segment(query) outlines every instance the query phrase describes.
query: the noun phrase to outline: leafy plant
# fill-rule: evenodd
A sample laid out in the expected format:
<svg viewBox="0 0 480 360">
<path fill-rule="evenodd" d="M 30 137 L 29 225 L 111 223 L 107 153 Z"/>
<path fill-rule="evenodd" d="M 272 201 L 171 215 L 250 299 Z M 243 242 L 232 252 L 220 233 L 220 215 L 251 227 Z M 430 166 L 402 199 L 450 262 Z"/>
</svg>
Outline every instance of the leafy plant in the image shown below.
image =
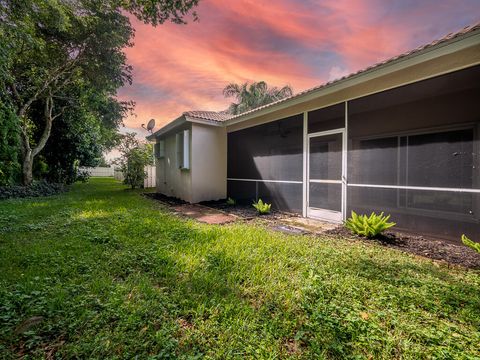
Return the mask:
<svg viewBox="0 0 480 360">
<path fill-rule="evenodd" d="M 20 198 L 33 197 L 48 196 L 55 195 L 68 190 L 68 187 L 63 184 L 59 183 L 49 183 L 43 180 L 41 181 L 34 181 L 31 185 L 27 186 L 0 186 L 0 200 L 11 198 Z"/>
<path fill-rule="evenodd" d="M 124 178 L 123 183 L 131 186 L 132 190 L 138 187 L 143 187 L 144 180 L 147 176 L 145 170 L 145 166 L 153 164 L 153 152 L 152 145 L 147 143 L 141 143 L 136 137 L 136 133 L 128 133 L 123 136 L 122 141 L 119 147 L 121 157 L 115 160 L 115 164 L 120 165 Z"/>
<path fill-rule="evenodd" d="M 236 205 L 236 201 L 232 198 L 230 197 L 226 200 L 226 204 L 230 206 L 234 206 Z"/>
<path fill-rule="evenodd" d="M 253 207 L 257 210 L 260 215 L 270 213 L 271 208 L 271 204 L 265 203 L 260 199 L 258 201 L 253 203 Z"/>
<path fill-rule="evenodd" d="M 85 183 L 89 181 L 90 175 L 89 171 L 85 170 L 79 170 L 77 169 L 76 177 L 76 181 L 81 181 L 79 182 Z"/>
<path fill-rule="evenodd" d="M 345 225 L 350 230 L 354 233 L 358 235 L 364 236 L 368 238 L 372 238 L 380 234 L 384 231 L 396 225 L 396 223 L 392 222 L 388 222 L 390 215 L 386 216 L 385 217 L 383 212 L 379 215 L 372 212 L 370 216 L 364 215 L 358 215 L 352 210 L 352 216 L 346 220 Z"/>
<path fill-rule="evenodd" d="M 463 234 L 461 238 L 462 242 L 467 246 L 480 253 L 480 243 L 475 242 L 470 239 L 464 234 Z"/>
</svg>

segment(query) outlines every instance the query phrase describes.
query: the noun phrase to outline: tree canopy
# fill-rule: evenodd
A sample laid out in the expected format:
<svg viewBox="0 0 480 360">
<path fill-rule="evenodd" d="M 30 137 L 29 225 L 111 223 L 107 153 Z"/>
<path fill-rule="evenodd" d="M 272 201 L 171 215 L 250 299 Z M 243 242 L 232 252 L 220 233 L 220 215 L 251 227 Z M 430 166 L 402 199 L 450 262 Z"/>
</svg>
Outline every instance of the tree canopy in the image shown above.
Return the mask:
<svg viewBox="0 0 480 360">
<path fill-rule="evenodd" d="M 117 101 L 117 89 L 132 82 L 132 67 L 128 65 L 124 49 L 132 45 L 133 31 L 127 13 L 132 14 L 146 23 L 157 25 L 169 20 L 175 23 L 182 23 L 193 7 L 197 5 L 198 0 L 165 1 L 159 0 L 108 0 L 104 1 L 82 0 L 0 0 L 0 33 L 2 40 L 0 47 L 0 84 L 2 89 L 0 101 L 13 112 L 15 126 L 19 136 L 23 183 L 28 185 L 32 180 L 32 171 L 34 160 L 41 152 L 53 170 L 58 165 L 63 170 L 76 159 L 85 163 L 94 158 L 98 158 L 102 151 L 119 143 L 117 131 L 126 113 L 131 110 L 133 104 Z M 55 136 L 55 144 L 48 141 L 51 136 Z M 6 121 L 6 115 L 0 115 L 0 121 Z M 197 14 L 192 13 L 194 20 Z"/>
<path fill-rule="evenodd" d="M 288 85 L 286 85 L 281 88 L 275 87 L 269 87 L 266 82 L 262 81 L 250 83 L 246 82 L 242 84 L 229 83 L 223 90 L 224 96 L 228 98 L 232 97 L 236 99 L 236 102 L 231 103 L 231 104 L 227 111 L 232 114 L 236 115 L 259 107 L 292 95 L 294 90 Z"/>
</svg>

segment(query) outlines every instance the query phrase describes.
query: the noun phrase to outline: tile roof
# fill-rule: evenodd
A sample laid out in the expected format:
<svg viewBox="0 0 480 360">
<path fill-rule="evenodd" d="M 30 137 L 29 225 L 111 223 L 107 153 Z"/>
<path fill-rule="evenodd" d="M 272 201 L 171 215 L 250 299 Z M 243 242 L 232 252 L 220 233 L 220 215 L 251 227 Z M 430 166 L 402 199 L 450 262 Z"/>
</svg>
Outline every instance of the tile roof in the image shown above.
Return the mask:
<svg viewBox="0 0 480 360">
<path fill-rule="evenodd" d="M 452 40 L 474 32 L 480 30 L 480 22 L 466 27 L 456 32 L 448 34 L 441 38 L 396 56 L 374 64 L 368 67 L 352 73 L 335 80 L 324 83 L 320 85 L 300 92 L 288 97 L 276 101 L 239 114 L 231 116 L 227 120 L 239 118 L 243 116 L 287 101 L 310 93 L 336 83 L 373 70 L 384 65 L 394 62 L 400 59 L 414 55 L 429 48 L 452 41 Z"/>
<path fill-rule="evenodd" d="M 191 118 L 196 118 L 218 122 L 222 122 L 234 116 L 225 112 L 205 111 L 188 111 L 183 113 L 184 116 L 193 117 Z"/>
</svg>

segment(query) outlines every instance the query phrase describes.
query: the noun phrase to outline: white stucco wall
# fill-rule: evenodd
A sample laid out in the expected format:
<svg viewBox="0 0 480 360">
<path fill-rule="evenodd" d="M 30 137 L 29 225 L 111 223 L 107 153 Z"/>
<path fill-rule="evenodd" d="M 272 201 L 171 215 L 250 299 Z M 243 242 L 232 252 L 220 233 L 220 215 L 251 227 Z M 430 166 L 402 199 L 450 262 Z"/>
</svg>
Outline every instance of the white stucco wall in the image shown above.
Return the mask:
<svg viewBox="0 0 480 360">
<path fill-rule="evenodd" d="M 217 200 L 226 198 L 227 184 L 227 139 L 225 127 L 219 127 L 193 123 L 192 126 L 192 149 L 196 149 L 192 153 L 192 198 L 193 202 L 198 202 L 212 200 Z"/>
<path fill-rule="evenodd" d="M 179 198 L 189 202 L 193 202 L 192 193 L 192 169 L 188 170 L 182 170 L 177 167 L 176 138 L 176 133 L 177 133 L 186 129 L 191 129 L 191 123 L 168 134 L 164 137 L 157 139 L 157 143 L 160 140 L 165 140 L 165 157 L 160 159 L 156 159 L 156 187 L 157 191 L 165 195 Z M 190 146 L 190 151 L 191 153 L 192 146 Z"/>
<path fill-rule="evenodd" d="M 156 160 L 156 186 L 157 192 L 193 203 L 204 201 L 222 199 L 226 197 L 227 177 L 227 142 L 226 129 L 222 127 L 193 123 L 171 130 L 173 131 L 159 138 L 156 141 L 165 140 L 165 157 Z M 182 170 L 177 168 L 176 153 L 176 133 L 190 128 L 190 170 Z"/>
</svg>

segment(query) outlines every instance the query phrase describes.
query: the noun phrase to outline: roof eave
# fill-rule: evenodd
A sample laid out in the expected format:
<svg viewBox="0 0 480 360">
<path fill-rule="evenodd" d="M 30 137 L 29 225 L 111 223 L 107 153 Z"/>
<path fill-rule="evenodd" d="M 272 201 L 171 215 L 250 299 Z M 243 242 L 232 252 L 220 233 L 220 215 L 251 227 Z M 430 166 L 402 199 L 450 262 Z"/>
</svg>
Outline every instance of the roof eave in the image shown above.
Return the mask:
<svg viewBox="0 0 480 360">
<path fill-rule="evenodd" d="M 179 126 L 183 125 L 187 120 L 186 119 L 183 115 L 162 127 L 154 133 L 145 138 L 149 141 L 154 141 L 159 137 L 172 130 Z"/>
</svg>

